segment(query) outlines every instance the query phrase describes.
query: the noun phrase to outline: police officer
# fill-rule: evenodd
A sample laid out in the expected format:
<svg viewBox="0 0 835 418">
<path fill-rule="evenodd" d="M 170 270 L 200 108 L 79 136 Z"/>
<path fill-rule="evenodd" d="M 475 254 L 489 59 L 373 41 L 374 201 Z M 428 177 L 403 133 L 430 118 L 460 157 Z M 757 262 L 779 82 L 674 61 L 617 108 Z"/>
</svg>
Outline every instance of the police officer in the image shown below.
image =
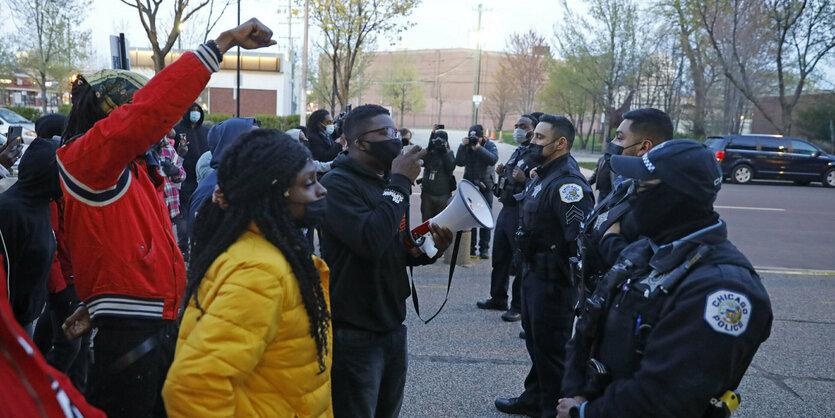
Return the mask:
<svg viewBox="0 0 835 418">
<path fill-rule="evenodd" d="M 527 174 L 532 167 L 526 157 L 529 149 L 528 145 L 533 137 L 533 132 L 538 120 L 532 116 L 525 114 L 517 120 L 513 134 L 514 139 L 519 145 L 510 157 L 506 164 L 497 164 L 496 169 L 498 179 L 492 191 L 502 204 L 502 208 L 498 216 L 493 243 L 490 298 L 477 302 L 477 307 L 481 309 L 508 310 L 500 316 L 504 321 L 515 322 L 521 319 L 521 303 L 520 290 L 521 276 L 518 272 L 519 266 L 515 256 L 518 248 L 515 237 L 519 221 L 518 205 L 514 196 L 524 190 Z M 510 310 L 507 305 L 509 277 L 511 270 L 516 278 L 513 283 Z"/>
<path fill-rule="evenodd" d="M 614 266 L 599 283 L 593 295 L 585 302 L 575 335 L 568 347 L 567 368 L 562 390 L 569 396 L 559 401 L 559 417 L 632 417 L 665 416 L 688 417 L 723 416 L 737 404 L 739 397 L 734 393 L 760 344 L 768 338 L 773 317 L 768 295 L 752 265 L 727 238 L 727 227 L 712 208 L 722 181 L 722 173 L 712 153 L 702 144 L 689 140 L 672 140 L 661 144 L 641 157 L 612 156 L 612 167 L 618 174 L 634 179 L 636 189 L 630 214 L 622 222 L 632 222 L 641 238 L 624 249 Z"/>
<path fill-rule="evenodd" d="M 493 172 L 493 167 L 499 159 L 496 145 L 484 136 L 484 128 L 477 124 L 470 127 L 468 135 L 459 146 L 456 154 L 455 165 L 465 167 L 464 177 L 478 187 L 491 208 L 493 200 L 492 189 L 494 181 Z M 491 230 L 487 228 L 472 228 L 470 255 L 474 258 L 489 259 L 489 246 Z M 478 248 L 478 256 L 476 252 L 476 244 Z"/>
<path fill-rule="evenodd" d="M 574 307 L 577 296 L 568 261 L 569 257 L 576 253 L 575 242 L 581 222 L 594 205 L 592 192 L 570 152 L 576 131 L 569 120 L 563 116 L 542 115 L 529 148 L 530 158 L 533 163 L 540 164 L 537 177 L 528 183 L 524 192 L 517 195 L 520 205 L 520 227 L 517 235 L 523 263 L 522 284 L 522 323 L 527 335 L 526 346 L 533 364 L 526 381 L 524 393 L 517 398 L 498 398 L 495 402 L 497 409 L 506 413 L 548 417 L 555 417 L 564 369 L 565 345 L 571 334 Z"/>
<path fill-rule="evenodd" d="M 578 238 L 579 262 L 576 271 L 581 274 L 587 294 L 594 290 L 595 283 L 611 268 L 620 252 L 627 244 L 638 238 L 635 232 L 626 228 L 620 236 L 610 235 L 604 239 L 605 232 L 613 225 L 621 220 L 630 210 L 629 201 L 635 190 L 632 180 L 621 180 L 616 188 L 607 196 L 599 196 L 600 202 L 587 217 L 582 226 L 582 230 Z M 651 108 L 644 108 L 628 112 L 623 115 L 623 121 L 617 129 L 616 137 L 608 144 L 606 153 L 610 158 L 614 155 L 642 156 L 661 143 L 673 137 L 673 123 L 666 113 L 660 110 Z"/>
</svg>

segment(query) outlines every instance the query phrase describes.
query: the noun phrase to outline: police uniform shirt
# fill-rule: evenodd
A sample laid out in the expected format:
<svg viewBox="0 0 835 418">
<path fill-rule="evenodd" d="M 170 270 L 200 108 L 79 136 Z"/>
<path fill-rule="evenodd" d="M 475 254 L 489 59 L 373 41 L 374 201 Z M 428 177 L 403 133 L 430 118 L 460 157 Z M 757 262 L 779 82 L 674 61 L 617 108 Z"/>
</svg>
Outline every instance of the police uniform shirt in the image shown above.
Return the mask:
<svg viewBox="0 0 835 418">
<path fill-rule="evenodd" d="M 608 367 L 612 380 L 599 397 L 590 400 L 583 408 L 585 417 L 617 416 L 624 417 L 667 416 L 700 417 L 709 409 L 711 398 L 719 398 L 725 391 L 736 389 L 760 344 L 769 337 L 773 317 L 769 297 L 752 265 L 727 239 L 725 222 L 720 222 L 673 243 L 657 248 L 646 237 L 625 248 L 617 265 L 627 265 L 628 274 L 623 283 L 607 283 L 613 276 L 608 274 L 596 289 L 596 295 L 610 291 L 609 303 L 602 323 L 603 331 L 595 353 L 575 353 L 577 336 L 569 343 L 564 388 L 567 396 L 584 395 L 588 357 L 595 357 Z M 702 245 L 707 246 L 703 255 L 667 294 L 663 288 L 667 276 L 690 260 Z"/>
<path fill-rule="evenodd" d="M 566 258 L 574 254 L 568 251 L 568 244 L 573 246 L 580 229 L 580 224 L 593 207 L 594 199 L 591 188 L 581 173 L 578 164 L 569 153 L 558 158 L 546 166 L 537 169 L 537 177 L 529 181 L 524 192 L 516 197 L 519 201 L 521 197 L 520 225 L 522 229 L 532 234 L 533 243 L 536 247 L 535 251 L 548 251 L 548 247 L 540 247 L 544 243 L 558 243 L 560 254 Z M 561 231 L 562 236 L 553 236 L 553 234 Z"/>
</svg>

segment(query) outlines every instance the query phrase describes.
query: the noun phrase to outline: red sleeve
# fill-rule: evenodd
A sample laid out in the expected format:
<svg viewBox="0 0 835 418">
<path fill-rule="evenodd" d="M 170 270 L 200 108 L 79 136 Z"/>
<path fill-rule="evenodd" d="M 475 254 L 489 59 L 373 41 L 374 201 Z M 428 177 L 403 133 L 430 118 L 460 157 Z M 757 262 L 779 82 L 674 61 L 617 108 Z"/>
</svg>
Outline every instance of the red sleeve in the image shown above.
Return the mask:
<svg viewBox="0 0 835 418">
<path fill-rule="evenodd" d="M 74 279 L 69 250 L 67 243 L 67 236 L 64 226 L 63 213 L 65 202 L 63 197 L 55 202 L 58 209 L 58 225 L 53 224 L 57 243 L 57 254 L 56 258 L 60 261 L 62 275 L 67 286 L 74 285 Z"/>
<path fill-rule="evenodd" d="M 4 254 L 0 254 L 0 277 L 2 277 L 2 285 L 0 285 L 0 299 L 8 301 L 8 280 L 7 275 L 5 269 L 5 261 L 3 255 Z"/>
<path fill-rule="evenodd" d="M 129 177 L 126 167 L 136 156 L 141 155 L 169 131 L 204 89 L 209 80 L 211 73 L 194 53 L 185 53 L 182 57 L 152 78 L 145 86 L 135 93 L 132 103 L 123 105 L 98 122 L 80 138 L 59 149 L 57 153 L 59 168 L 66 191 L 83 202 L 99 206 L 120 197 L 119 191 Z M 100 200 L 96 196 L 107 196 Z"/>
<path fill-rule="evenodd" d="M 49 293 L 56 293 L 64 289 L 68 286 L 65 282 L 61 264 L 58 255 L 59 251 L 56 245 L 56 255 L 53 260 L 50 272 L 47 281 L 47 288 Z M 59 214 L 58 205 L 54 202 L 50 202 L 50 207 L 51 223 L 54 231 L 58 231 L 59 227 Z M 58 240 L 58 236 L 55 232 L 56 244 Z"/>
</svg>

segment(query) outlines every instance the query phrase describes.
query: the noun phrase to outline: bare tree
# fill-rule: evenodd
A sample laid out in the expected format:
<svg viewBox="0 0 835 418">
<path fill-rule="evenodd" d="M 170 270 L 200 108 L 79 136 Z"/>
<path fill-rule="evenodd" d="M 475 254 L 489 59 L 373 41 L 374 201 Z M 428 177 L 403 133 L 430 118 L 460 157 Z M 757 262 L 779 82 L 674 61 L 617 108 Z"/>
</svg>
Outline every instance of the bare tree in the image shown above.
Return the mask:
<svg viewBox="0 0 835 418">
<path fill-rule="evenodd" d="M 835 4 L 830 0 L 712 0 L 701 5 L 697 10 L 701 23 L 707 32 L 714 50 L 719 57 L 726 77 L 759 111 L 762 116 L 772 124 L 780 134 L 791 135 L 793 111 L 802 93 L 808 78 L 822 59 L 830 54 L 835 45 Z M 751 48 L 756 48 L 774 64 L 780 109 L 779 118 L 768 113 L 758 92 L 751 64 L 743 55 Z"/>
<path fill-rule="evenodd" d="M 163 33 L 161 22 L 159 14 L 161 6 L 166 0 L 119 0 L 125 4 L 136 9 L 153 51 L 154 68 L 157 73 L 165 67 L 165 58 L 172 48 L 180 35 L 181 27 L 200 10 L 215 0 L 173 0 L 173 21 L 167 35 Z"/>
<path fill-rule="evenodd" d="M 68 0 L 60 2 L 53 0 L 9 0 L 8 4 L 18 28 L 12 38 L 18 52 L 15 66 L 28 74 L 41 91 L 43 113 L 47 112 L 48 97 L 47 92 L 48 82 L 64 77 L 80 66 L 87 57 L 90 33 L 76 29 L 84 21 L 85 9 L 90 3 L 86 0 Z"/>
<path fill-rule="evenodd" d="M 518 91 L 513 80 L 513 74 L 507 61 L 501 61 L 498 70 L 493 76 L 492 87 L 488 92 L 484 101 L 485 111 L 492 120 L 496 129 L 502 132 L 505 120 L 511 110 L 518 101 Z"/>
<path fill-rule="evenodd" d="M 546 82 L 547 70 L 545 66 L 546 59 L 551 58 L 550 49 L 545 38 L 532 30 L 522 34 L 512 34 L 507 41 L 507 51 L 505 55 L 505 61 L 508 66 L 508 74 L 512 79 L 518 92 L 517 110 L 521 113 L 531 112 L 534 107 L 536 96 Z"/>
</svg>

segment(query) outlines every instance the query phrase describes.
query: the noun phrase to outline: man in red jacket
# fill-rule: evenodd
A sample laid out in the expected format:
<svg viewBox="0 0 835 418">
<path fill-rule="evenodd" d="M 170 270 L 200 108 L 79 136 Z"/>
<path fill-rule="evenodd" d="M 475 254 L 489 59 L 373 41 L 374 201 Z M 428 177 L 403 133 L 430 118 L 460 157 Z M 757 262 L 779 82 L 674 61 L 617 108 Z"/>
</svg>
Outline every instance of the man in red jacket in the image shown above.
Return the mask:
<svg viewBox="0 0 835 418">
<path fill-rule="evenodd" d="M 77 292 L 88 308 L 67 319 L 64 326 L 71 337 L 84 332 L 91 318 L 97 330 L 93 345 L 94 360 L 90 371 L 88 400 L 111 416 L 165 416 L 160 390 L 173 357 L 177 328 L 176 322 L 186 282 L 184 261 L 174 238 L 168 211 L 156 190 L 162 183 L 157 171 L 149 167 L 144 158 L 146 151 L 170 130 L 204 89 L 212 73 L 218 71 L 223 54 L 234 45 L 249 49 L 273 45 L 272 32 L 255 18 L 242 25 L 223 33 L 217 38 L 184 55 L 147 82 L 138 74 L 120 70 L 106 70 L 77 80 L 72 87 L 73 106 L 58 154 L 59 173 L 67 202 L 64 217 Z"/>
</svg>

